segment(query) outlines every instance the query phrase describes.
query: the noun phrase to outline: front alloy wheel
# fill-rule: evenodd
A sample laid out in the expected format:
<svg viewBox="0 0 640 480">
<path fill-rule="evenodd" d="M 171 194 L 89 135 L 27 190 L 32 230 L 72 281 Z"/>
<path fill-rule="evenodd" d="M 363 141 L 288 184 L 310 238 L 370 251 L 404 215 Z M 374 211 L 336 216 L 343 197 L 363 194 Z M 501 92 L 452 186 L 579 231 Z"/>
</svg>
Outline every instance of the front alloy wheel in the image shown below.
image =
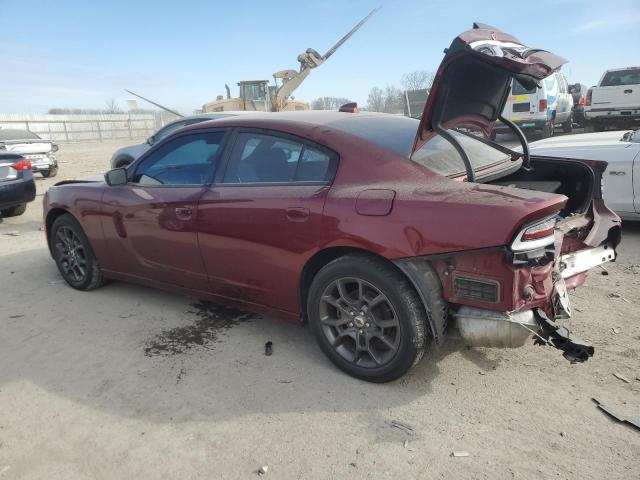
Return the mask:
<svg viewBox="0 0 640 480">
<path fill-rule="evenodd" d="M 104 282 L 96 259 L 88 239 L 81 226 L 71 214 L 63 214 L 53 222 L 49 239 L 52 254 L 60 272 L 67 283 L 74 288 L 82 290 L 89 290 L 99 287 Z"/>
</svg>

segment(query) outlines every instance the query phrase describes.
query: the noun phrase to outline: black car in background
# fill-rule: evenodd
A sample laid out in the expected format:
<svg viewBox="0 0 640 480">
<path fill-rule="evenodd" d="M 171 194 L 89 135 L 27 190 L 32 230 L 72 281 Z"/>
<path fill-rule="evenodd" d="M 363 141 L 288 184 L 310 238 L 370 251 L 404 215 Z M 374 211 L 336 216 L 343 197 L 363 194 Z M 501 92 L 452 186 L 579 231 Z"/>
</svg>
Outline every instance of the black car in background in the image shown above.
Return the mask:
<svg viewBox="0 0 640 480">
<path fill-rule="evenodd" d="M 6 153 L 0 152 L 0 217 L 9 217 L 21 215 L 25 212 L 27 204 L 35 199 L 36 188 L 32 170 L 31 162 L 22 155 L 15 153 Z"/>
<path fill-rule="evenodd" d="M 575 83 L 569 86 L 569 92 L 573 98 L 573 106 L 572 110 L 573 114 L 573 119 L 574 123 L 580 127 L 584 127 L 585 121 L 584 111 L 584 107 L 586 103 L 586 97 L 588 89 L 584 84 Z"/>
</svg>

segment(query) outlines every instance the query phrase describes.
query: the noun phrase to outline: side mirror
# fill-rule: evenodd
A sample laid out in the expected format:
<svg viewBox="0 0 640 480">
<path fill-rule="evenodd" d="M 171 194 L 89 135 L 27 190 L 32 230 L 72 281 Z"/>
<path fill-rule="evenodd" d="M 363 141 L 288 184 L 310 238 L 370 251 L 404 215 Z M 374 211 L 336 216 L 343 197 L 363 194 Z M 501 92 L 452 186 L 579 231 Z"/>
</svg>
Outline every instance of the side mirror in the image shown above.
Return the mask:
<svg viewBox="0 0 640 480">
<path fill-rule="evenodd" d="M 116 168 L 107 172 L 104 177 L 106 182 L 109 186 L 113 186 L 124 185 L 126 184 L 128 180 L 127 176 L 127 172 L 125 168 Z"/>
<path fill-rule="evenodd" d="M 155 140 L 154 136 L 153 135 L 149 137 L 148 138 L 146 141 L 147 144 L 152 145 L 154 144 Z"/>
</svg>

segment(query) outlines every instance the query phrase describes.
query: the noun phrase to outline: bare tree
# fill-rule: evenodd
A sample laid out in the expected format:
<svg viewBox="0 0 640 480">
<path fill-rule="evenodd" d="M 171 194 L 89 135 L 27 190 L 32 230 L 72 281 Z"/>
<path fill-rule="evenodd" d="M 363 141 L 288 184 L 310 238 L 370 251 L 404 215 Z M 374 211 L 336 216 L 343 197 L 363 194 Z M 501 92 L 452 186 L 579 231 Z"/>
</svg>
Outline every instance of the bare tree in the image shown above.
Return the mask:
<svg viewBox="0 0 640 480">
<path fill-rule="evenodd" d="M 432 84 L 435 77 L 435 73 L 431 71 L 417 70 L 412 72 L 406 73 L 402 76 L 401 80 L 401 84 L 404 90 L 414 90 L 425 89 L 430 88 Z"/>
<path fill-rule="evenodd" d="M 106 101 L 104 111 L 106 113 L 121 113 L 123 112 L 119 105 L 115 99 L 111 98 Z"/>
<path fill-rule="evenodd" d="M 367 110 L 377 112 L 382 112 L 384 109 L 384 93 L 382 89 L 378 87 L 373 87 L 370 92 L 367 99 Z"/>
<path fill-rule="evenodd" d="M 326 96 L 318 98 L 312 102 L 311 108 L 314 110 L 338 110 L 341 105 L 353 102 L 347 98 L 341 97 L 330 97 Z"/>
<path fill-rule="evenodd" d="M 384 92 L 384 104 L 383 111 L 386 113 L 392 113 L 394 114 L 403 112 L 403 94 L 401 90 L 395 86 L 391 85 L 386 85 Z"/>
</svg>

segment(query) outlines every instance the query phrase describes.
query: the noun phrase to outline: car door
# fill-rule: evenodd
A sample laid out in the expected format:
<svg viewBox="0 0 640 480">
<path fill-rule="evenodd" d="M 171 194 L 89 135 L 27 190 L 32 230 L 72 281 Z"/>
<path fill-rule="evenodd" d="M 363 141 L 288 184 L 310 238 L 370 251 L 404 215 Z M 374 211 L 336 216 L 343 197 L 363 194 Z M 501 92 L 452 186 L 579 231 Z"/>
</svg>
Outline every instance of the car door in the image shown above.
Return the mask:
<svg viewBox="0 0 640 480">
<path fill-rule="evenodd" d="M 234 134 L 233 147 L 228 150 L 225 170 L 217 175 L 216 183 L 206 190 L 200 201 L 198 209 L 198 238 L 212 290 L 219 295 L 290 312 L 299 312 L 298 287 L 299 275 L 306 261 L 319 247 L 322 235 L 321 220 L 325 199 L 337 165 L 338 157 L 334 152 L 305 140 L 273 131 L 242 129 Z"/>
<path fill-rule="evenodd" d="M 162 143 L 129 167 L 128 172 L 129 181 L 126 185 L 106 187 L 103 199 L 105 214 L 103 218 L 103 231 L 117 271 L 124 274 L 194 289 L 208 290 L 207 276 L 198 247 L 196 227 L 196 215 L 198 202 L 213 179 L 223 148 L 226 131 L 219 129 L 204 132 L 180 134 Z"/>
</svg>

